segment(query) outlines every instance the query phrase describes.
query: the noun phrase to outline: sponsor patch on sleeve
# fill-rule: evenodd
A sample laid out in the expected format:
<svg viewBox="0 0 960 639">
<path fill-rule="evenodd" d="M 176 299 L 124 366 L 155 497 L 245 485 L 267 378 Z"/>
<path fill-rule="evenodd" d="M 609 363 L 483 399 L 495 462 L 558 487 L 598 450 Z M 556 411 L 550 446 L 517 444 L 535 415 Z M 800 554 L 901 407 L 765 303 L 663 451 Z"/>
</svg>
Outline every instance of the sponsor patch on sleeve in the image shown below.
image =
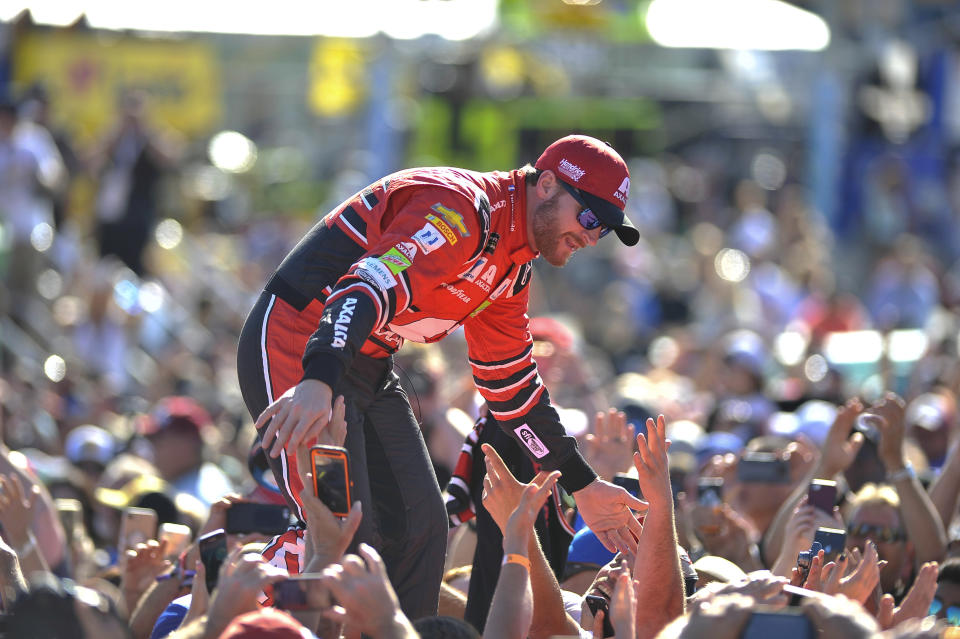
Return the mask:
<svg viewBox="0 0 960 639">
<path fill-rule="evenodd" d="M 413 234 L 412 238 L 423 251 L 425 255 L 435 250 L 444 244 L 446 241 L 444 237 L 438 230 L 438 229 L 428 222 L 422 229 Z"/>
<path fill-rule="evenodd" d="M 382 262 L 378 259 L 373 257 L 367 257 L 360 262 L 356 270 L 356 274 L 363 279 L 385 290 L 396 286 L 397 282 L 391 270 Z"/>
<path fill-rule="evenodd" d="M 427 213 L 426 218 L 430 224 L 436 228 L 451 245 L 455 245 L 459 239 L 452 229 L 446 222 L 435 215 Z"/>
<path fill-rule="evenodd" d="M 391 273 L 395 275 L 400 273 L 411 265 L 411 261 L 395 247 L 393 247 L 380 256 L 379 261 L 388 267 Z"/>
<path fill-rule="evenodd" d="M 513 431 L 537 459 L 545 457 L 549 452 L 547 448 L 527 424 L 523 424 Z"/>
<path fill-rule="evenodd" d="M 450 227 L 454 228 L 460 233 L 461 237 L 469 237 L 470 233 L 465 224 L 463 216 L 459 212 L 440 203 L 436 203 L 431 208 L 441 216 Z"/>
</svg>

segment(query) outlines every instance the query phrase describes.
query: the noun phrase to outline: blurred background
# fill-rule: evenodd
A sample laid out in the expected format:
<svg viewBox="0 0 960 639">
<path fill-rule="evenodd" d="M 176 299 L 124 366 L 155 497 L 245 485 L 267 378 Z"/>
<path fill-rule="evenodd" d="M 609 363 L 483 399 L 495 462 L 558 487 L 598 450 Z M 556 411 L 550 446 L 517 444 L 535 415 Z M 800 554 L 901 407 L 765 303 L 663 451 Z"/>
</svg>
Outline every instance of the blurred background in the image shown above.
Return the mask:
<svg viewBox="0 0 960 639">
<path fill-rule="evenodd" d="M 480 170 L 508 170 L 533 161 L 550 141 L 573 132 L 610 141 L 630 163 L 632 186 L 627 212 L 642 232 L 641 245 L 628 249 L 611 240 L 579 254 L 563 271 L 537 262 L 530 315 L 549 316 L 562 325 L 563 340 L 545 339 L 539 356 L 557 358 L 546 380 L 557 403 L 585 411 L 633 403 L 694 420 L 716 412 L 720 398 L 761 392 L 774 409 L 789 410 L 814 397 L 834 402 L 891 388 L 909 397 L 938 383 L 955 389 L 960 291 L 960 7 L 947 0 L 432 0 L 274 1 L 267 4 L 172 0 L 148 5 L 113 0 L 5 2 L 0 5 L 0 263 L 5 283 L 0 316 L 1 396 L 6 442 L 60 454 L 64 434 L 79 424 L 96 423 L 121 436 L 132 432 L 131 419 L 165 395 L 190 395 L 205 405 L 218 427 L 219 449 L 242 461 L 253 433 L 236 384 L 235 341 L 244 317 L 271 272 L 303 232 L 340 201 L 383 174 L 409 166 L 450 164 Z M 438 393 L 444 406 L 468 380 L 455 337 L 443 353 L 427 356 L 415 348 L 408 383 L 419 384 L 418 411 Z M 724 368 L 737 360 L 748 372 L 741 388 Z M 450 359 L 450 373 L 431 357 Z"/>
</svg>

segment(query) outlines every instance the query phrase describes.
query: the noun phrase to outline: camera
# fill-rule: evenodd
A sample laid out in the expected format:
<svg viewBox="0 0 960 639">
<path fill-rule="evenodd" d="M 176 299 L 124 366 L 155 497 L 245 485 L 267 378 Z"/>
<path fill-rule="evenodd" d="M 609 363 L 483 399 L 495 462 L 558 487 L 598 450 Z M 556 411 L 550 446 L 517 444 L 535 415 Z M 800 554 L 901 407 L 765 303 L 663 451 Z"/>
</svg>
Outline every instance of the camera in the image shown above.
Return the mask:
<svg viewBox="0 0 960 639">
<path fill-rule="evenodd" d="M 801 582 L 806 581 L 812 562 L 813 557 L 817 556 L 822 548 L 821 542 L 814 541 L 810 549 L 799 553 L 797 559 L 797 566 L 802 578 Z"/>
</svg>

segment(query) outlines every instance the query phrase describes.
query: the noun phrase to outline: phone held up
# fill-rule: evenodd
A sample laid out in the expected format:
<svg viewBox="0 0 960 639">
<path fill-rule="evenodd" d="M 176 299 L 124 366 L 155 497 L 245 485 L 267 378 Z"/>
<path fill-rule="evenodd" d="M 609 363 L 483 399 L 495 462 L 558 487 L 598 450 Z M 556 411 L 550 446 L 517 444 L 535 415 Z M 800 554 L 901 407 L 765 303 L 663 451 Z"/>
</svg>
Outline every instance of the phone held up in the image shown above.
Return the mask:
<svg viewBox="0 0 960 639">
<path fill-rule="evenodd" d="M 724 480 L 720 477 L 704 477 L 699 479 L 698 484 L 698 502 L 702 505 L 717 507 L 723 505 L 723 490 Z"/>
<path fill-rule="evenodd" d="M 136 507 L 128 507 L 123 510 L 117 547 L 123 557 L 125 551 L 149 540 L 156 538 L 158 521 L 157 513 L 153 509 Z"/>
<path fill-rule="evenodd" d="M 206 584 L 208 592 L 212 592 L 217 585 L 220 569 L 228 553 L 227 548 L 226 533 L 224 529 L 217 529 L 200 537 L 197 542 L 201 561 L 206 573 Z"/>
<path fill-rule="evenodd" d="M 314 484 L 314 493 L 331 511 L 335 516 L 346 517 L 349 513 L 352 501 L 351 494 L 352 484 L 349 473 L 349 457 L 348 452 L 344 447 L 322 445 L 311 448 L 310 455 Z"/>
<path fill-rule="evenodd" d="M 310 601 L 307 593 L 315 585 L 319 583 L 323 576 L 319 573 L 304 573 L 297 575 L 292 575 L 286 579 L 272 584 L 273 592 L 274 606 L 280 609 L 291 611 L 315 609 Z"/>
<path fill-rule="evenodd" d="M 808 490 L 808 503 L 828 514 L 832 513 L 837 499 L 837 484 L 834 480 L 817 479 L 813 479 L 810 484 Z"/>
<path fill-rule="evenodd" d="M 254 503 L 250 502 L 235 502 L 230 505 L 226 511 L 226 518 L 225 529 L 228 534 L 260 533 L 274 535 L 285 532 L 291 524 L 290 517 L 290 509 L 286 505 Z"/>
<path fill-rule="evenodd" d="M 614 637 L 615 633 L 609 614 L 609 600 L 602 596 L 589 594 L 585 596 L 585 600 L 591 613 L 595 617 L 601 609 L 604 613 L 603 626 L 603 638 Z"/>
</svg>

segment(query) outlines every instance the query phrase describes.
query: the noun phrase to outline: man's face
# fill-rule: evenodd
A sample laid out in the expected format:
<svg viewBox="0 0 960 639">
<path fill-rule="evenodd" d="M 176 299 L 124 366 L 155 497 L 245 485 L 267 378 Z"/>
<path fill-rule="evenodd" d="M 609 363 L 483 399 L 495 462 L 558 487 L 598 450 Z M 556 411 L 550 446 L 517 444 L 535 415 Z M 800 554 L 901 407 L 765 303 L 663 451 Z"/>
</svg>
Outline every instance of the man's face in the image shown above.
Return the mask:
<svg viewBox="0 0 960 639">
<path fill-rule="evenodd" d="M 577 215 L 583 207 L 562 187 L 558 184 L 553 195 L 538 204 L 533 213 L 533 236 L 536 248 L 547 262 L 554 266 L 563 266 L 576 251 L 587 246 L 592 246 L 599 240 L 600 228 L 590 230 L 584 229 L 577 220 Z"/>
<path fill-rule="evenodd" d="M 891 507 L 881 504 L 865 504 L 856 509 L 852 514 L 848 523 L 848 532 L 846 540 L 847 548 L 857 547 L 863 553 L 867 539 L 874 541 L 877 547 L 879 559 L 889 562 L 881 571 L 881 586 L 884 592 L 891 592 L 905 567 L 904 563 L 907 559 L 905 535 L 898 511 Z M 891 535 L 896 538 L 883 539 L 885 535 Z"/>
</svg>

